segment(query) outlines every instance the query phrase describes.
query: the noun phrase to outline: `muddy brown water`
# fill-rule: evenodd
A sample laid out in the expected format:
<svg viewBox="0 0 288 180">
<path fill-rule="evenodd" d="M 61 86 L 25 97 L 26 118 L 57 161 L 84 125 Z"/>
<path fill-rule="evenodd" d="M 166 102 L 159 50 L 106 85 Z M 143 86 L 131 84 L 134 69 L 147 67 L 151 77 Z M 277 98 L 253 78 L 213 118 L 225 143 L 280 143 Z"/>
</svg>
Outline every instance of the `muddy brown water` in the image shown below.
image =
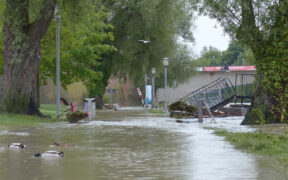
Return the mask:
<svg viewBox="0 0 288 180">
<path fill-rule="evenodd" d="M 0 136 L 0 179 L 7 180 L 86 180 L 134 179 L 147 180 L 153 179 L 208 180 L 259 179 L 263 180 L 282 179 L 288 179 L 287 170 L 266 158 L 258 157 L 236 150 L 221 137 L 213 135 L 211 130 L 203 129 L 203 126 L 222 127 L 235 131 L 249 131 L 254 129 L 239 125 L 243 117 L 232 117 L 220 119 L 216 119 L 217 123 L 210 123 L 209 119 L 205 120 L 204 124 L 198 124 L 196 119 L 190 121 L 194 123 L 176 123 L 174 119 L 159 116 L 139 111 L 105 111 L 97 114 L 97 119 L 88 123 L 78 124 L 71 124 L 63 122 L 57 123 L 47 123 L 34 127 L 9 128 L 1 127 Z M 61 158 L 47 159 L 41 158 L 34 158 L 33 154 L 37 152 L 43 152 L 51 149 L 64 151 L 65 156 Z M 11 150 L 6 147 L 11 142 L 22 142 L 28 146 L 23 150 Z M 54 141 L 75 144 L 76 147 L 48 148 Z"/>
</svg>

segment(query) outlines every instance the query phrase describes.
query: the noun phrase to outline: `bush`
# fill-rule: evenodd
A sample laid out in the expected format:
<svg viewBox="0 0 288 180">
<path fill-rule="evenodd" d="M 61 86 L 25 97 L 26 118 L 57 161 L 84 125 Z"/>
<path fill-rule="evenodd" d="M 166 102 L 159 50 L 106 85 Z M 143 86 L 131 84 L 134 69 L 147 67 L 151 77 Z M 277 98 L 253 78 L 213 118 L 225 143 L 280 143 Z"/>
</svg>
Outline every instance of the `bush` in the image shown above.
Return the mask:
<svg viewBox="0 0 288 180">
<path fill-rule="evenodd" d="M 67 113 L 67 118 L 70 123 L 74 123 L 79 121 L 80 120 L 85 118 L 88 117 L 88 113 L 79 111 L 74 111 L 76 112 L 71 112 Z"/>
</svg>

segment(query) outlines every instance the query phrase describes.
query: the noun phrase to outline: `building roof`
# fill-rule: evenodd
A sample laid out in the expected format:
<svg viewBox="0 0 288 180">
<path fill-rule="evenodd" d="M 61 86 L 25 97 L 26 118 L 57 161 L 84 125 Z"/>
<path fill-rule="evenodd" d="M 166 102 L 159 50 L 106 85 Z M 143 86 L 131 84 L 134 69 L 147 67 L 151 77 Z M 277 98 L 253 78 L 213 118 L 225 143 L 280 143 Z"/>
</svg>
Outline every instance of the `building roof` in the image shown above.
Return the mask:
<svg viewBox="0 0 288 180">
<path fill-rule="evenodd" d="M 213 72 L 216 71 L 228 71 L 226 70 L 233 71 L 254 71 L 256 70 L 256 66 L 225 66 L 227 67 L 223 66 L 214 66 L 212 67 L 197 67 L 196 70 L 199 71 Z"/>
</svg>

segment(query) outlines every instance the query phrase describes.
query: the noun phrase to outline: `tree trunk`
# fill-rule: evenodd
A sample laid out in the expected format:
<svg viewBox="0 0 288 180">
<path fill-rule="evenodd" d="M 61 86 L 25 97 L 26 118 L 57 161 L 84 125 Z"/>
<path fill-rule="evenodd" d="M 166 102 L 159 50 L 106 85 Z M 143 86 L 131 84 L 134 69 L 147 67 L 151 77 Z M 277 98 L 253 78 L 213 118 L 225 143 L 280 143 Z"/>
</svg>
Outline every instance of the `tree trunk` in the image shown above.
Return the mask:
<svg viewBox="0 0 288 180">
<path fill-rule="evenodd" d="M 273 106 L 276 105 L 276 101 L 269 95 L 265 92 L 262 84 L 264 77 L 263 71 L 262 64 L 265 63 L 269 63 L 262 60 L 267 56 L 271 56 L 267 50 L 268 45 L 264 39 L 259 29 L 256 25 L 255 16 L 253 6 L 253 0 L 241 0 L 242 18 L 241 26 L 238 29 L 237 35 L 238 39 L 240 39 L 251 48 L 254 53 L 256 63 L 257 71 L 257 82 L 254 94 L 253 95 L 251 105 L 249 110 L 242 123 L 242 125 L 247 125 L 265 123 L 273 123 L 278 121 L 279 117 L 278 118 L 279 113 L 271 112 Z"/>
<path fill-rule="evenodd" d="M 254 94 L 253 95 L 251 105 L 248 112 L 245 117 L 241 124 L 242 125 L 249 125 L 265 123 L 279 123 L 280 121 L 280 114 L 271 111 L 274 104 L 275 105 L 276 105 L 276 101 L 269 97 L 262 87 L 263 73 L 259 71 L 258 70 L 257 82 Z"/>
<path fill-rule="evenodd" d="M 34 115 L 40 115 L 36 102 L 37 80 L 38 69 L 41 59 L 41 40 L 48 28 L 52 18 L 56 2 L 56 0 L 45 0 L 40 11 L 38 19 L 34 22 L 30 24 L 29 21 L 29 0 L 6 0 L 6 8 L 5 21 L 3 29 L 4 39 L 4 48 L 3 52 L 4 62 L 3 85 L 3 93 L 2 110 L 6 112 Z"/>
<path fill-rule="evenodd" d="M 39 44 L 38 47 L 29 47 L 26 51 L 22 52 L 18 52 L 18 55 L 24 57 L 21 62 L 11 63 L 5 63 L 11 59 L 9 57 L 15 53 L 11 48 L 6 47 L 4 58 L 5 62 L 4 71 L 4 95 L 3 104 L 5 112 L 16 113 L 20 113 L 34 115 L 39 113 L 38 109 L 36 105 L 36 93 L 37 73 L 41 58 L 40 53 L 40 41 L 36 44 Z M 35 49 L 31 57 L 29 49 Z"/>
</svg>

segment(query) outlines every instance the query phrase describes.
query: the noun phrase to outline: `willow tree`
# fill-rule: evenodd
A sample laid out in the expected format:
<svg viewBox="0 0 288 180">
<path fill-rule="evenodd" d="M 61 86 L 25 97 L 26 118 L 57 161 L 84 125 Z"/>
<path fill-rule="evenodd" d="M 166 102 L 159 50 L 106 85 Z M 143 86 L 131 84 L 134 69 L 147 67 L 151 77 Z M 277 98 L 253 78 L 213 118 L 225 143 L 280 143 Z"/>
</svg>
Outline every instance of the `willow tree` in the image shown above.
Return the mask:
<svg viewBox="0 0 288 180">
<path fill-rule="evenodd" d="M 226 32 L 235 37 L 249 47 L 250 47 L 254 54 L 257 71 L 257 79 L 256 86 L 252 101 L 251 107 L 242 124 L 270 123 L 281 122 L 287 122 L 288 112 L 288 50 L 287 38 L 288 28 L 288 0 L 236 0 L 232 1 L 222 0 L 190 0 L 198 5 L 197 9 L 202 13 L 218 20 L 224 28 Z"/>
<path fill-rule="evenodd" d="M 108 68 L 112 68 L 112 72 L 127 75 L 133 78 L 137 85 L 143 85 L 144 74 L 149 74 L 152 67 L 156 67 L 158 73 L 160 68 L 163 69 L 162 60 L 163 57 L 168 57 L 171 59 L 179 59 L 184 57 L 176 57 L 183 48 L 179 46 L 179 39 L 180 37 L 186 40 L 193 41 L 193 37 L 190 30 L 193 20 L 193 14 L 191 10 L 191 4 L 186 0 L 114 0 L 102 0 L 103 4 L 112 12 L 109 22 L 114 26 L 113 33 L 115 37 L 113 45 L 119 50 L 107 58 L 108 64 L 107 63 Z M 144 43 L 138 40 L 146 40 L 151 41 L 148 43 Z"/>
</svg>

